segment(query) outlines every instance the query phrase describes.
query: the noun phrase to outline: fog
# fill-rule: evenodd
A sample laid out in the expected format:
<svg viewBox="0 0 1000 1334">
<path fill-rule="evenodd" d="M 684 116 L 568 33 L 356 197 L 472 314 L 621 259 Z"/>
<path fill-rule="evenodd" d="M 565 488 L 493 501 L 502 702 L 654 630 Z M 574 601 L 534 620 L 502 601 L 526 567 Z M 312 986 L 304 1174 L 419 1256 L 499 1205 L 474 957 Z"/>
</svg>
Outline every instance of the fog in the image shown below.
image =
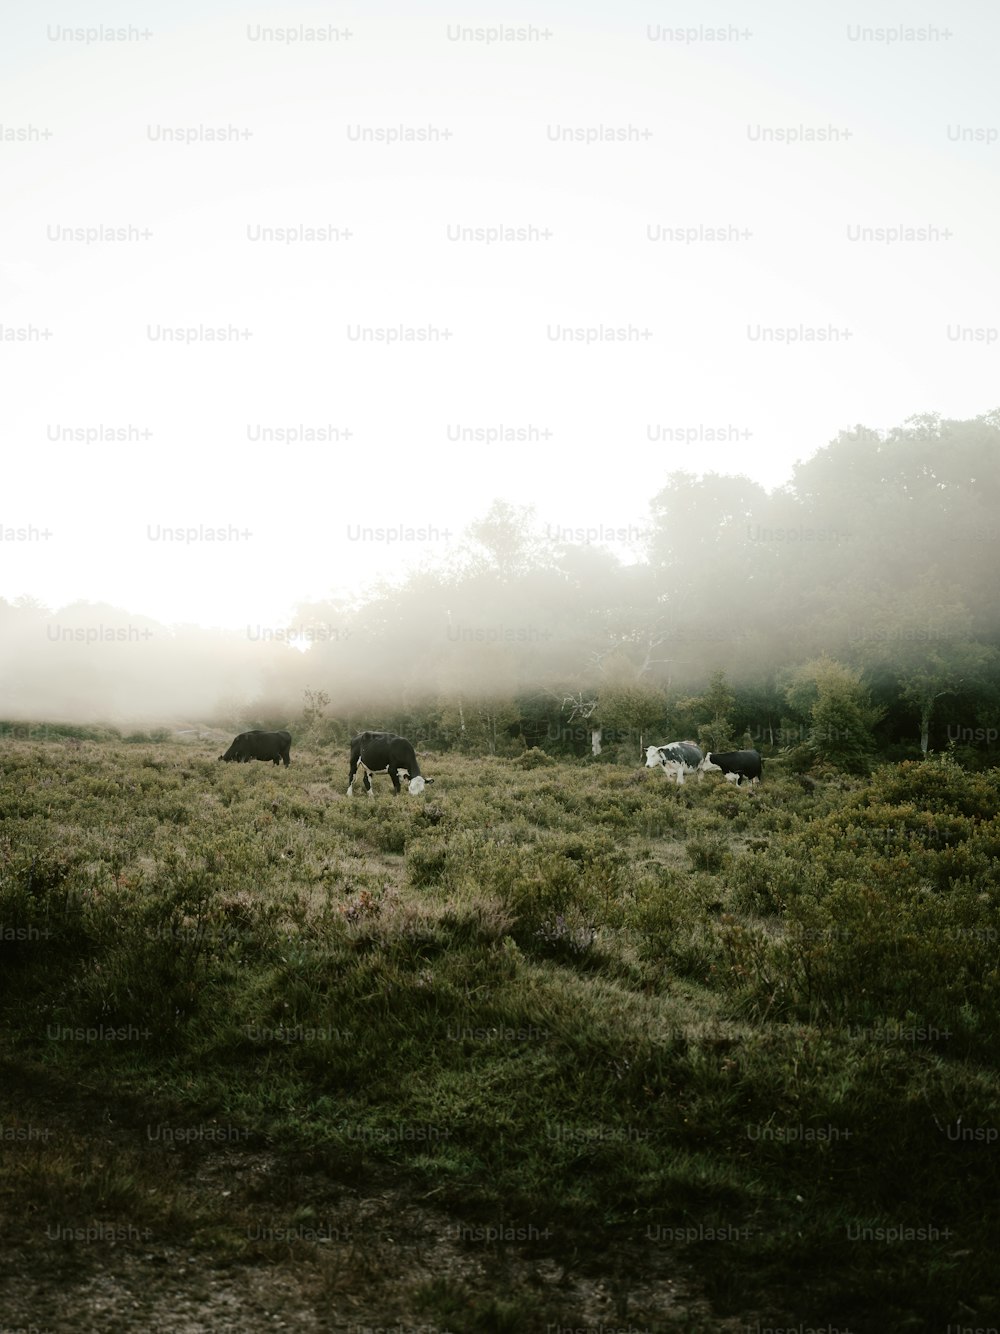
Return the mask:
<svg viewBox="0 0 1000 1334">
<path fill-rule="evenodd" d="M 95 18 L 68 4 L 0 19 L 6 200 L 0 295 L 5 501 L 0 515 L 1 717 L 120 721 L 297 720 L 307 689 L 326 691 L 330 716 L 399 716 L 432 699 L 447 733 L 451 708 L 476 699 L 553 701 L 632 689 L 697 691 L 717 668 L 749 689 L 826 653 L 889 691 L 888 649 L 922 621 L 938 639 L 993 647 L 995 596 L 976 573 L 993 553 L 998 275 L 990 201 L 997 189 L 994 65 L 1000 16 L 971 2 L 862 24 L 831 5 L 804 12 L 780 1 L 675 27 L 631 2 L 604 13 L 554 3 L 535 16 L 414 14 L 390 5 L 258 12 L 221 0 L 206 7 L 110 4 Z M 980 680 L 974 655 L 949 660 L 956 682 Z M 931 527 L 914 543 L 906 506 Z M 471 531 L 493 513 L 494 542 Z"/>
<path fill-rule="evenodd" d="M 590 720 L 640 729 L 684 713 L 719 671 L 741 700 L 741 716 L 779 728 L 808 681 L 839 672 L 894 718 L 897 735 L 980 727 L 996 713 L 1000 632 L 1000 411 L 964 423 L 923 416 L 884 434 L 860 428 L 844 433 L 796 469 L 789 485 L 769 491 L 744 475 L 673 473 L 641 515 L 641 557 L 627 564 L 599 544 L 553 541 L 531 509 L 499 499 L 457 539 L 450 555 L 353 599 L 302 602 L 282 628 L 248 624 L 242 632 L 165 625 L 110 605 L 80 603 L 54 610 L 26 600 L 0 605 L 5 718 L 188 726 L 284 725 L 300 730 L 324 720 L 344 726 L 405 723 L 448 744 L 474 736 L 493 749 L 499 736 L 531 736 Z"/>
</svg>

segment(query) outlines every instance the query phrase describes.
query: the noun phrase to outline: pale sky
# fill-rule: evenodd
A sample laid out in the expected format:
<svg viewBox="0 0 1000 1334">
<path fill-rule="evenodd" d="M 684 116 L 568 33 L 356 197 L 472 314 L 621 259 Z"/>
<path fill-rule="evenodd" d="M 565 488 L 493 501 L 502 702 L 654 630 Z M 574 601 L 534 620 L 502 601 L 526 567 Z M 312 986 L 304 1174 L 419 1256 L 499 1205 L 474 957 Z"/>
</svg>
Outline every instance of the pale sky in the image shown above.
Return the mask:
<svg viewBox="0 0 1000 1334">
<path fill-rule="evenodd" d="M 0 596 L 34 595 L 55 608 L 84 598 L 166 621 L 231 626 L 286 624 L 297 601 L 351 591 L 447 548 L 497 498 L 534 507 L 543 529 L 641 529 L 650 500 L 674 470 L 744 472 L 770 488 L 787 480 L 792 466 L 856 423 L 886 430 L 923 411 L 968 418 L 1000 405 L 1000 307 L 996 258 L 1000 120 L 995 73 L 1000 17 L 985 4 L 863 6 L 770 4 L 675 8 L 625 3 L 422 9 L 384 3 L 244 7 L 239 4 L 58 4 L 0 17 L 0 374 L 6 487 L 0 513 Z M 163 530 L 222 530 L 226 540 L 164 540 Z M 385 342 L 398 329 L 447 331 L 437 341 Z M 130 240 L 76 239 L 76 229 L 124 229 Z M 264 240 L 266 228 L 321 231 L 314 239 Z M 403 540 L 364 540 L 359 529 L 418 530 Z M 523 39 L 476 40 L 485 28 L 520 29 Z M 312 440 L 261 438 L 265 430 L 321 432 Z M 522 229 L 490 244 L 467 229 Z M 163 330 L 196 330 L 192 342 L 166 342 Z M 99 29 L 95 40 L 70 39 L 61 29 Z M 387 131 L 437 140 L 385 142 Z M 208 342 L 206 328 L 240 335 Z M 528 438 L 495 439 L 501 426 Z M 205 141 L 223 126 L 236 138 Z"/>
</svg>

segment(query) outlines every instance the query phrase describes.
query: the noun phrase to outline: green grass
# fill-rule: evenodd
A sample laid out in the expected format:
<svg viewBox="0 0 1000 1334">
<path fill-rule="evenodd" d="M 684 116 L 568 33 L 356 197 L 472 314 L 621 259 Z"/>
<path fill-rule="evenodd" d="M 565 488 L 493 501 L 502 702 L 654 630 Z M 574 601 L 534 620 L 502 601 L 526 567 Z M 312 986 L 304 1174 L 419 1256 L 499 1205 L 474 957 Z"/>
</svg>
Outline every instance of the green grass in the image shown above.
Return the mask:
<svg viewBox="0 0 1000 1334">
<path fill-rule="evenodd" d="M 2 1124 L 17 1126 L 19 1098 L 62 1118 L 60 1134 L 14 1149 L 0 1144 L 4 1227 L 132 1217 L 223 1260 L 253 1260 L 244 1221 L 197 1189 L 198 1144 L 171 1151 L 137 1132 L 150 1125 L 229 1126 L 241 1145 L 309 1163 L 345 1184 L 377 1168 L 469 1223 L 521 1228 L 540 1258 L 606 1268 L 615 1248 L 628 1255 L 635 1284 L 656 1271 L 666 1239 L 699 1274 L 716 1315 L 867 1330 L 997 1323 L 998 1161 L 987 1131 L 1000 1123 L 996 1055 L 1000 1048 L 1000 776 L 939 763 L 908 764 L 805 791 L 774 765 L 760 791 L 740 792 L 711 779 L 679 789 L 639 767 L 443 756 L 425 766 L 437 781 L 421 798 L 394 797 L 384 778 L 374 799 L 345 797 L 345 756 L 297 750 L 290 770 L 221 764 L 185 744 L 4 739 L 0 772 L 0 1023 L 6 1031 Z M 415 1300 L 430 1317 L 473 1330 L 533 1329 L 526 1291 L 472 1292 L 457 1277 L 427 1285 Z M 122 1107 L 123 1142 L 111 1157 L 76 1104 Z M 929 1229 L 929 1240 L 861 1240 L 860 1228 Z"/>
</svg>

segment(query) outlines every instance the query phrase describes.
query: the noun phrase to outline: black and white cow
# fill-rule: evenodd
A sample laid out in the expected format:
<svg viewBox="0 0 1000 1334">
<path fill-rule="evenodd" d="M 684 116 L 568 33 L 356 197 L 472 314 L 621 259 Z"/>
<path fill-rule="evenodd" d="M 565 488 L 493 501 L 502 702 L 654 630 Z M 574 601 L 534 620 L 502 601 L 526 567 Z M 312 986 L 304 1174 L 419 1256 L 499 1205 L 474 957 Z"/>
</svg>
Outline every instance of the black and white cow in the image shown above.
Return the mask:
<svg viewBox="0 0 1000 1334">
<path fill-rule="evenodd" d="M 702 761 L 700 767 L 701 771 L 718 771 L 723 773 L 729 781 L 734 781 L 739 787 L 744 779 L 748 779 L 753 785 L 762 779 L 762 757 L 756 749 L 722 753 L 708 752 Z"/>
<path fill-rule="evenodd" d="M 276 767 L 282 760 L 286 768 L 290 763 L 290 751 L 291 737 L 288 731 L 265 732 L 259 729 L 238 735 L 224 754 L 219 759 L 228 762 L 248 762 L 252 760 L 271 760 Z"/>
<path fill-rule="evenodd" d="M 371 773 L 387 772 L 392 780 L 395 796 L 400 793 L 399 771 L 405 772 L 409 779 L 408 792 L 417 796 L 432 779 L 426 779 L 421 775 L 413 746 L 409 741 L 393 733 L 367 731 L 351 740 L 351 750 L 348 795 L 352 795 L 355 776 L 360 768 L 363 772 L 363 786 L 370 796 L 374 797 Z"/>
<path fill-rule="evenodd" d="M 692 741 L 678 741 L 659 746 L 648 746 L 646 753 L 646 766 L 651 768 L 661 766 L 668 775 L 673 775 L 677 784 L 682 786 L 685 773 L 697 773 L 700 782 L 701 778 L 702 751 Z"/>
</svg>

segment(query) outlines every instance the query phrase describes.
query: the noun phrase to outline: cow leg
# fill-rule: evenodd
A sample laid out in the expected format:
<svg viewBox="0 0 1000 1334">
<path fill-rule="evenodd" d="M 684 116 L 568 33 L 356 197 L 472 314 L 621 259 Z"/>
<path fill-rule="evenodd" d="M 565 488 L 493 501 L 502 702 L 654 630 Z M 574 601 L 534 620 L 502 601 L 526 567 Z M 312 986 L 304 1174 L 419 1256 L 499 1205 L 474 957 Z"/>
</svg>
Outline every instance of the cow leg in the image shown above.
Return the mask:
<svg viewBox="0 0 1000 1334">
<path fill-rule="evenodd" d="M 357 761 L 352 759 L 349 772 L 349 785 L 347 791 L 347 795 L 350 796 L 353 794 L 353 786 L 357 768 Z"/>
<path fill-rule="evenodd" d="M 401 789 L 398 774 L 398 770 L 394 767 L 389 767 L 388 772 L 393 784 L 394 790 L 394 795 L 399 796 Z"/>
<path fill-rule="evenodd" d="M 680 786 L 684 784 L 684 772 L 682 767 L 678 766 L 675 772 L 677 785 Z"/>
</svg>

